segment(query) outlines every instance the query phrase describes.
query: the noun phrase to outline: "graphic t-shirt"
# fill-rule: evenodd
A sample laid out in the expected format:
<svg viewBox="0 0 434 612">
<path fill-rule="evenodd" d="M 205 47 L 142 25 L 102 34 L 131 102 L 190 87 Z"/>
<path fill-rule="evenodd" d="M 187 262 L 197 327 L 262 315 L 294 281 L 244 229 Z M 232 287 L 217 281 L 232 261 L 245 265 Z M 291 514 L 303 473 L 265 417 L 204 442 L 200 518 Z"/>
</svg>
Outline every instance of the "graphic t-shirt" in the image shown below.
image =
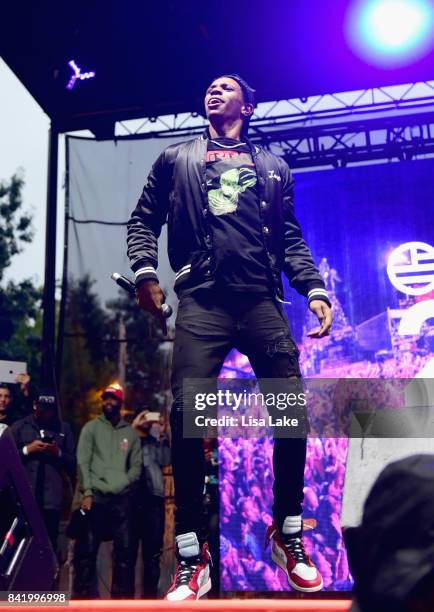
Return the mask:
<svg viewBox="0 0 434 612">
<path fill-rule="evenodd" d="M 256 168 L 247 144 L 233 139 L 220 138 L 213 140 L 209 140 L 206 159 L 206 169 L 208 200 L 210 213 L 208 217 L 211 226 L 216 262 L 216 283 L 230 290 L 263 293 L 270 293 L 270 284 L 265 250 L 262 238 L 262 230 L 258 198 Z"/>
</svg>

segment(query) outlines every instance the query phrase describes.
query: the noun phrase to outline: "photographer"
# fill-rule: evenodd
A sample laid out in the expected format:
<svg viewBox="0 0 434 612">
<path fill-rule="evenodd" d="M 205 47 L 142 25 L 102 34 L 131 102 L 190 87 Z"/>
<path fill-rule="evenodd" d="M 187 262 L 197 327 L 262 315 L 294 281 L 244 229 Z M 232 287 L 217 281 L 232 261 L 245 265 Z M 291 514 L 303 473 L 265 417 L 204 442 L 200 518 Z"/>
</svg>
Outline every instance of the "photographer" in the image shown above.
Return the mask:
<svg viewBox="0 0 434 612">
<path fill-rule="evenodd" d="M 160 573 L 160 558 L 164 532 L 164 519 L 165 515 L 164 500 L 164 486 L 162 468 L 170 464 L 170 450 L 167 437 L 162 430 L 160 413 L 144 410 L 135 417 L 132 426 L 137 432 L 141 439 L 142 455 L 142 473 L 136 492 L 136 499 L 134 516 L 137 536 L 137 546 L 140 539 L 142 546 L 143 572 L 143 596 L 149 598 L 157 596 Z"/>
<path fill-rule="evenodd" d="M 11 426 L 15 421 L 32 413 L 32 395 L 30 391 L 30 376 L 26 373 L 17 374 L 15 385 L 6 383 L 0 381 L 0 423 Z M 19 384 L 18 393 L 13 393 L 12 388 Z"/>
<path fill-rule="evenodd" d="M 72 433 L 68 424 L 63 422 L 59 419 L 55 392 L 48 390 L 39 392 L 34 403 L 34 410 L 32 414 L 21 419 L 14 423 L 11 429 L 18 449 L 29 478 L 29 482 L 43 517 L 54 551 L 57 552 L 57 540 L 63 500 L 63 473 L 66 472 L 70 479 L 74 479 L 76 466 L 75 447 Z"/>
</svg>

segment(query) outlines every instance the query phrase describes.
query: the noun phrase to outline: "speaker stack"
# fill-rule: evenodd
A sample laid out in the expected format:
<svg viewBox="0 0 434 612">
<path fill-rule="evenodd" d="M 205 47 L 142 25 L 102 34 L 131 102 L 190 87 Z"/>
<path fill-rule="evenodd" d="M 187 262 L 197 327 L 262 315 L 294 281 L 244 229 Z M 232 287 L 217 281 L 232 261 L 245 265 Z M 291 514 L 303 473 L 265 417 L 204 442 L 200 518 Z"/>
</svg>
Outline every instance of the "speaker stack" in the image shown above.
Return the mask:
<svg viewBox="0 0 434 612">
<path fill-rule="evenodd" d="M 0 591 L 51 591 L 58 567 L 42 518 L 28 482 L 27 476 L 14 442 L 10 429 L 4 425 L 0 425 Z"/>
</svg>

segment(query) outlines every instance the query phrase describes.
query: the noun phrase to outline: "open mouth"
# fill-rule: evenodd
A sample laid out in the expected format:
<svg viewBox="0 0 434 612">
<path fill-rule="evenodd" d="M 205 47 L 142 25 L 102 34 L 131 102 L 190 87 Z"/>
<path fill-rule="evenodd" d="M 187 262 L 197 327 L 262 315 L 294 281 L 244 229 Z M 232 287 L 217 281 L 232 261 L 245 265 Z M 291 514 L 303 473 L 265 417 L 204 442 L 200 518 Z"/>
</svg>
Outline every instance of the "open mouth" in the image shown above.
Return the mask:
<svg viewBox="0 0 434 612">
<path fill-rule="evenodd" d="M 221 99 L 217 98 L 211 98 L 208 102 L 208 107 L 211 108 L 218 106 L 218 105 L 223 103 L 223 101 Z"/>
</svg>

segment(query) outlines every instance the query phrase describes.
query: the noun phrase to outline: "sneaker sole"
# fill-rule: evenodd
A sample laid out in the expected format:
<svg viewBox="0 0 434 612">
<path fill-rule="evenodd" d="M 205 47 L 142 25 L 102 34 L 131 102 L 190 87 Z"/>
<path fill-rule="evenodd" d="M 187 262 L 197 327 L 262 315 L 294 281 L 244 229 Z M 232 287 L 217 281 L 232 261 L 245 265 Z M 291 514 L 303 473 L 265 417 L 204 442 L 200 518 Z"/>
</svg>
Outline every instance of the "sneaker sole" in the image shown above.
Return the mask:
<svg viewBox="0 0 434 612">
<path fill-rule="evenodd" d="M 202 597 L 210 590 L 212 585 L 210 577 L 207 582 L 201 587 L 199 589 L 197 593 L 196 598 L 195 600 L 199 600 Z M 176 603 L 184 601 L 187 601 L 187 599 L 167 599 L 167 593 L 163 600 L 168 601 L 169 601 L 175 604 Z"/>
<path fill-rule="evenodd" d="M 293 582 L 289 575 L 286 565 L 283 565 L 281 561 L 274 553 L 272 550 L 271 557 L 272 559 L 277 566 L 284 571 L 287 577 L 289 583 L 295 590 L 303 592 L 315 592 L 320 591 L 323 587 L 323 582 L 321 578 L 321 582 L 318 586 L 310 587 L 301 587 Z"/>
</svg>

